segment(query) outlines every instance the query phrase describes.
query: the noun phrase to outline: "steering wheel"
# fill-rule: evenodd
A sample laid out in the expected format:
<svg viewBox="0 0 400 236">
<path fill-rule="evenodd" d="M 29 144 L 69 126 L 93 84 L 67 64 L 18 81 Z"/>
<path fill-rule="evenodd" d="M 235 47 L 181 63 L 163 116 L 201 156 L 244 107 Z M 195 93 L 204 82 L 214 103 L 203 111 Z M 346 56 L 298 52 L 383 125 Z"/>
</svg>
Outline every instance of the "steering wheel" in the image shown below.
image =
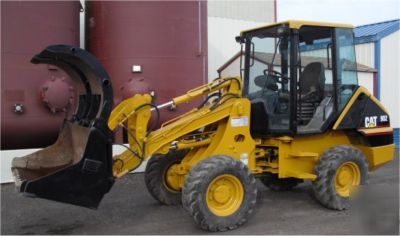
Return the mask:
<svg viewBox="0 0 400 236">
<path fill-rule="evenodd" d="M 289 77 L 284 76 L 282 73 L 275 70 L 271 70 L 265 69 L 264 71 L 263 69 L 263 74 L 266 76 L 270 75 L 271 76 L 275 77 L 279 83 L 283 84 L 287 84 L 289 80 Z M 281 78 L 280 80 L 278 79 Z"/>
<path fill-rule="evenodd" d="M 266 76 L 270 74 L 271 75 L 275 76 L 279 76 L 283 75 L 279 72 L 275 70 L 272 70 L 266 69 L 264 70 L 263 71 L 264 75 L 266 75 Z"/>
</svg>

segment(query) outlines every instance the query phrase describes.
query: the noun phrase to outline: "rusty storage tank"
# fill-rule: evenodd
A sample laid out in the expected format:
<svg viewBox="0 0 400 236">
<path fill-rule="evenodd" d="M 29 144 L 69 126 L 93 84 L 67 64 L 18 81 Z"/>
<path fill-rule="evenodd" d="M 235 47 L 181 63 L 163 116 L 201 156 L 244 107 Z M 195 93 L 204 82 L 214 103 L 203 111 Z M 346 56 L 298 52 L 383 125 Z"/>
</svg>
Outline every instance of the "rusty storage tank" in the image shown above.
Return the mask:
<svg viewBox="0 0 400 236">
<path fill-rule="evenodd" d="M 130 2 L 112 1 L 86 2 L 86 48 L 100 59 L 107 70 L 112 80 L 114 92 L 114 104 L 137 93 L 144 93 L 149 92 L 154 94 L 155 104 L 160 104 L 168 101 L 174 97 L 180 95 L 188 90 L 207 82 L 207 1 L 134 1 Z M 172 118 L 189 109 L 192 105 L 179 107 L 176 111 L 162 110 L 161 115 L 161 122 Z M 116 141 L 121 141 L 122 134 L 116 134 Z"/>
<path fill-rule="evenodd" d="M 1 149 L 39 148 L 52 144 L 57 137 L 58 131 L 65 116 L 74 109 L 75 100 L 75 88 L 73 82 L 61 71 L 56 68 L 43 65 L 35 65 L 30 63 L 30 59 L 50 44 L 67 44 L 79 46 L 79 19 L 80 5 L 79 1 L 47 1 L 43 2 L 27 1 L 1 1 L 1 108 Z"/>
</svg>

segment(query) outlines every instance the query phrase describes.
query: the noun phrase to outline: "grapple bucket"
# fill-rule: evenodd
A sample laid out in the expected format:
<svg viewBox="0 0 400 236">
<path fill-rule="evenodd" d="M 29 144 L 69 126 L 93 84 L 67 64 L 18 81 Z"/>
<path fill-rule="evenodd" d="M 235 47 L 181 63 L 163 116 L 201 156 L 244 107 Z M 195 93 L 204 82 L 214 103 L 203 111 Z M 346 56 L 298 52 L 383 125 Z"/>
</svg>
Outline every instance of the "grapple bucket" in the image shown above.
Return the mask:
<svg viewBox="0 0 400 236">
<path fill-rule="evenodd" d="M 89 53 L 81 49 L 65 45 L 56 45 L 48 47 L 30 61 L 36 64 L 52 64 L 62 69 L 81 85 L 79 89 L 80 93 L 78 107 L 72 118 L 63 122 L 57 141 L 53 145 L 26 156 L 14 158 L 12 162 L 12 170 L 17 188 L 23 193 L 28 195 L 91 208 L 97 208 L 102 198 L 110 189 L 115 181 L 112 172 L 112 133 L 109 129 L 107 123 L 113 105 L 111 84 L 108 74 L 98 60 Z"/>
</svg>

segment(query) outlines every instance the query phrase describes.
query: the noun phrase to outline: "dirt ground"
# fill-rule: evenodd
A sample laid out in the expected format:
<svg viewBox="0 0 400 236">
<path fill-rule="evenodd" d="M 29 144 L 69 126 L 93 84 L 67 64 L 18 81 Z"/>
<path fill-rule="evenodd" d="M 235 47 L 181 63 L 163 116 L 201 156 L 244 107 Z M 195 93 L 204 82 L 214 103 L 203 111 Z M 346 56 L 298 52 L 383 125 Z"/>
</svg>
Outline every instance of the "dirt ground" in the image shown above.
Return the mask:
<svg viewBox="0 0 400 236">
<path fill-rule="evenodd" d="M 93 210 L 39 199 L 27 198 L 17 194 L 12 184 L 1 185 L 1 234 L 147 234 L 203 234 L 208 233 L 199 229 L 181 206 L 172 207 L 160 205 L 150 196 L 145 187 L 143 174 L 132 174 L 116 183 L 110 193 L 106 195 L 98 210 Z M 226 232 L 222 234 L 369 234 L 399 234 L 399 157 L 397 149 L 396 160 L 370 174 L 369 189 L 374 190 L 370 201 L 359 208 L 343 211 L 335 211 L 324 208 L 316 202 L 312 195 L 310 182 L 305 182 L 289 192 L 272 192 L 259 183 L 259 191 L 256 209 L 249 221 L 239 228 L 233 231 Z"/>
</svg>

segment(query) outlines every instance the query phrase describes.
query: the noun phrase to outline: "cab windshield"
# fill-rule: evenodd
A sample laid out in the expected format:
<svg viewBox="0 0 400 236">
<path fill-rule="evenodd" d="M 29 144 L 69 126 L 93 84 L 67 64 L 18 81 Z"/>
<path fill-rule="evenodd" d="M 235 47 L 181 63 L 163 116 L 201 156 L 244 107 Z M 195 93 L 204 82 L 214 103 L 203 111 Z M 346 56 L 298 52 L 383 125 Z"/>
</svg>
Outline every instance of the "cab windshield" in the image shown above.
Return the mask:
<svg viewBox="0 0 400 236">
<path fill-rule="evenodd" d="M 289 63 L 290 59 L 290 41 L 289 28 L 285 26 L 278 26 L 253 32 L 246 38 L 249 49 L 249 67 L 246 83 L 246 95 L 251 100 L 261 100 L 265 105 L 265 109 L 269 116 L 268 125 L 270 131 L 277 132 L 281 131 L 285 132 L 289 129 L 290 123 L 290 97 L 289 93 L 290 89 L 290 67 Z"/>
<path fill-rule="evenodd" d="M 251 38 L 250 50 L 251 52 L 249 70 L 249 81 L 247 93 L 250 99 L 258 97 L 264 94 L 270 90 L 278 90 L 282 92 L 288 92 L 289 90 L 288 82 L 289 70 L 289 40 L 288 29 L 284 27 L 278 27 L 265 30 L 260 34 L 255 33 Z"/>
</svg>

